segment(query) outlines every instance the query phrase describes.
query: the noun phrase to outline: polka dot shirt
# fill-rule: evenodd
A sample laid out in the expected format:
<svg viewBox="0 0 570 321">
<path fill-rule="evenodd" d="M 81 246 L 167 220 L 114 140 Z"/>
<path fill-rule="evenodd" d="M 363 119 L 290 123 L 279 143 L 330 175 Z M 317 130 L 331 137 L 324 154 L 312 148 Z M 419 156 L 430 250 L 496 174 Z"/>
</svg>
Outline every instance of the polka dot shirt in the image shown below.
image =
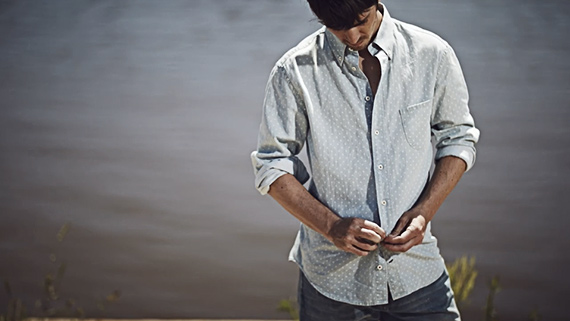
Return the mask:
<svg viewBox="0 0 570 321">
<path fill-rule="evenodd" d="M 274 181 L 286 173 L 292 174 L 303 184 L 310 179 L 304 163 L 297 157 L 303 146 L 307 147 L 311 172 L 309 191 L 314 197 L 341 217 L 357 217 L 376 222 L 387 232 L 391 231 L 402 214 L 413 206 L 429 179 L 429 171 L 433 160 L 450 155 L 463 159 L 470 170 L 475 160 L 475 145 L 480 135 L 469 112 L 467 87 L 458 61 L 452 48 L 435 34 L 392 18 L 384 7 L 384 17 L 376 38 L 367 49 L 379 60 L 382 72 L 377 94 L 373 95 L 368 80 L 358 65 L 358 53 L 349 49 L 324 27 L 308 37 L 284 55 L 273 68 L 267 85 L 257 150 L 251 154 L 255 175 L 255 184 L 260 193 L 266 194 Z M 375 305 L 388 303 L 388 287 L 396 300 L 434 282 L 443 272 L 445 267 L 429 224 L 422 243 L 403 253 L 392 253 L 381 247 L 364 258 L 342 251 L 320 234 L 302 224 L 290 254 L 290 260 L 297 263 L 313 286 L 324 295 L 335 300 L 357 305 Z"/>
</svg>

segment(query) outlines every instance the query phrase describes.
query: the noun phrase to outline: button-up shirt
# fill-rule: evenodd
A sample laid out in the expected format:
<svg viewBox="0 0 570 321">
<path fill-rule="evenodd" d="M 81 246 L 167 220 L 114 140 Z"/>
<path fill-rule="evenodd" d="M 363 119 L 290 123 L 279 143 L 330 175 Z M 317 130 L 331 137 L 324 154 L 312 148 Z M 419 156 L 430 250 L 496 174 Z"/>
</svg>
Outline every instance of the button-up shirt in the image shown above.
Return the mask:
<svg viewBox="0 0 570 321">
<path fill-rule="evenodd" d="M 384 6 L 382 23 L 368 50 L 380 61 L 381 77 L 377 93 L 373 94 L 367 78 L 359 67 L 359 54 L 350 49 L 324 27 L 306 38 L 279 59 L 272 71 L 267 85 L 257 150 L 251 154 L 255 173 L 255 186 L 264 195 L 276 179 L 286 173 L 292 174 L 303 184 L 310 178 L 305 166 L 297 156 L 306 144 L 312 177 L 308 189 L 313 196 L 340 217 L 357 217 L 376 222 L 387 232 L 392 231 L 401 215 L 415 204 L 429 179 L 429 172 L 433 161 L 446 156 L 455 156 L 464 160 L 469 171 L 475 160 L 475 145 L 479 135 L 468 107 L 468 91 L 458 60 L 449 44 L 433 33 L 392 18 Z M 443 272 L 445 268 L 429 223 L 422 243 L 403 253 L 390 252 L 381 246 L 363 258 L 341 250 L 319 233 L 302 224 L 288 258 L 297 263 L 311 284 L 324 295 L 335 300 L 357 305 L 378 305 L 388 303 L 388 286 L 394 299 L 398 299 L 434 282 Z"/>
</svg>

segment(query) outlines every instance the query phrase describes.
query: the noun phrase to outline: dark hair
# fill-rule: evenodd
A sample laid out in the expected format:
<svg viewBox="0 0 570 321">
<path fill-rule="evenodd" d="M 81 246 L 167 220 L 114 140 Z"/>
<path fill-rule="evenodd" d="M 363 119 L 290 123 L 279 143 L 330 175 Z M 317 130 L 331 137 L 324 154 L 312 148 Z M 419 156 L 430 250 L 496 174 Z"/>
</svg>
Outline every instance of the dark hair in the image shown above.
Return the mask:
<svg viewBox="0 0 570 321">
<path fill-rule="evenodd" d="M 311 9 L 322 24 L 332 29 L 339 30 L 344 30 L 352 28 L 353 26 L 362 22 L 359 17 L 364 11 L 374 5 L 378 6 L 378 0 L 307 0 Z"/>
</svg>

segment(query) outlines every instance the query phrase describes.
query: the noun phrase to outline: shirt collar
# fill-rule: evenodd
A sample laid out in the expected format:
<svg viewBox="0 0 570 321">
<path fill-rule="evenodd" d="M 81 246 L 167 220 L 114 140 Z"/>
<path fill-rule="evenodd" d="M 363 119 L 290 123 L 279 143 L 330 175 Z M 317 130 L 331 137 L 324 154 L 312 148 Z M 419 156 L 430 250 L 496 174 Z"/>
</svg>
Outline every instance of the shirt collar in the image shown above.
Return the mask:
<svg viewBox="0 0 570 321">
<path fill-rule="evenodd" d="M 393 58 L 393 48 L 395 44 L 394 31 L 394 22 L 389 13 L 385 5 L 380 4 L 381 8 L 380 9 L 383 14 L 383 18 L 377 34 L 375 38 L 369 46 L 377 47 L 368 49 L 374 54 L 380 50 L 384 51 L 390 60 Z M 346 53 L 350 49 L 331 32 L 325 27 L 325 34 L 335 58 L 341 66 L 343 64 Z"/>
</svg>

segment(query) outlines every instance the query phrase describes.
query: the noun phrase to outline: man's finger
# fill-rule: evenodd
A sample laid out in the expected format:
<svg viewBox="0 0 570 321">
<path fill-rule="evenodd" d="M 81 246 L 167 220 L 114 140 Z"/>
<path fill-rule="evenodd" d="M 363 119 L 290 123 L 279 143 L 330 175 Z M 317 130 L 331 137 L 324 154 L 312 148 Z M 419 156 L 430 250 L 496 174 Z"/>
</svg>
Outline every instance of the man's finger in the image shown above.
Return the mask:
<svg viewBox="0 0 570 321">
<path fill-rule="evenodd" d="M 390 235 L 385 239 L 385 243 L 388 244 L 403 244 L 414 238 L 417 235 L 410 230 L 406 229 L 401 235 L 395 236 L 394 235 Z"/>
<path fill-rule="evenodd" d="M 390 235 L 397 236 L 403 231 L 407 224 L 408 224 L 409 220 L 403 216 L 398 220 L 398 221 L 395 228 L 394 228 L 390 234 Z"/>
<path fill-rule="evenodd" d="M 388 250 L 394 252 L 405 252 L 407 251 L 415 245 L 419 244 L 420 243 L 420 239 L 418 235 L 417 235 L 411 239 L 407 242 L 403 244 L 391 244 L 387 243 L 383 246 Z"/>
<path fill-rule="evenodd" d="M 364 227 L 365 227 L 372 230 L 378 234 L 382 239 L 386 236 L 386 232 L 379 226 L 376 223 L 366 220 L 364 222 Z"/>
<path fill-rule="evenodd" d="M 373 243 L 377 243 L 381 242 L 382 238 L 379 234 L 372 230 L 365 228 L 361 228 L 358 234 L 359 237 L 364 238 L 373 242 Z"/>
<path fill-rule="evenodd" d="M 376 249 L 377 248 L 377 244 L 371 244 L 366 242 L 366 240 L 359 239 L 358 237 L 353 240 L 352 245 L 362 250 L 367 251 L 372 251 Z"/>
<path fill-rule="evenodd" d="M 351 253 L 355 254 L 359 256 L 365 256 L 369 254 L 371 252 L 365 251 L 356 247 L 352 245 L 350 245 L 346 248 L 346 252 L 347 251 Z"/>
</svg>

